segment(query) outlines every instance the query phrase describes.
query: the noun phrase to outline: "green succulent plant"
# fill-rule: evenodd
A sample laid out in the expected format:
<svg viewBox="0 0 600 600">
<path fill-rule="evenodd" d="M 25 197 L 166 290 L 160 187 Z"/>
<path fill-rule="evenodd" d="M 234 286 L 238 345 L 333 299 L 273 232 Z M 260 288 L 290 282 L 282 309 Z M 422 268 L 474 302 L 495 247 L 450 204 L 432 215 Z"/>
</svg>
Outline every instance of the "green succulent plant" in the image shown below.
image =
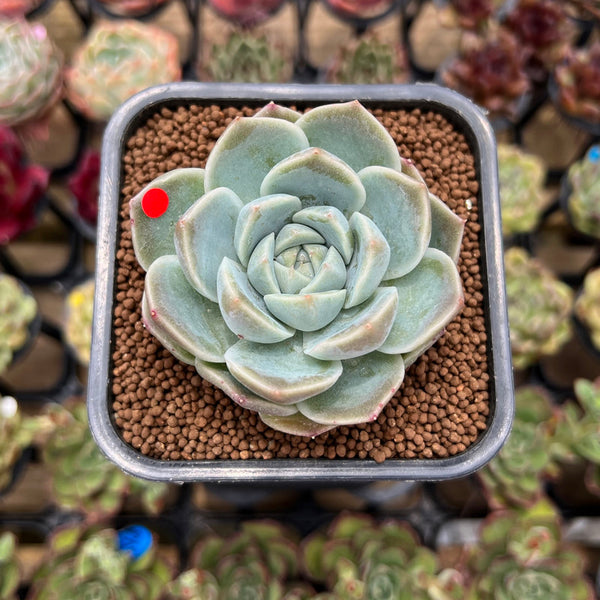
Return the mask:
<svg viewBox="0 0 600 600">
<path fill-rule="evenodd" d="M 0 533 L 0 600 L 18 600 L 17 592 L 21 579 L 21 570 L 16 555 L 17 539 L 11 532 Z"/>
<path fill-rule="evenodd" d="M 91 28 L 85 41 L 73 57 L 72 64 L 66 73 L 67 96 L 71 103 L 88 118 L 100 121 L 108 120 L 117 107 L 135 94 L 150 86 L 179 80 L 181 76 L 178 45 L 176 38 L 171 34 L 155 26 L 128 20 L 123 21 L 103 22 Z"/>
<path fill-rule="evenodd" d="M 403 48 L 400 44 L 395 45 L 381 41 L 376 36 L 366 35 L 358 39 L 353 39 L 347 44 L 341 47 L 335 60 L 327 72 L 327 81 L 332 83 L 347 84 L 369 84 L 404 83 L 408 80 L 409 74 L 407 58 Z"/>
<path fill-rule="evenodd" d="M 31 24 L 22 19 L 8 19 L 0 17 L 0 124 L 13 126 L 41 116 L 57 99 L 61 91 L 62 75 L 62 57 L 49 38 L 44 27 L 40 23 Z"/>
<path fill-rule="evenodd" d="M 523 369 L 535 363 L 541 356 L 555 354 L 571 338 L 572 332 L 570 320 L 573 304 L 573 293 L 570 287 L 556 278 L 553 273 L 541 264 L 537 259 L 529 257 L 526 251 L 514 246 L 505 252 L 506 284 L 513 364 L 516 368 Z"/>
<path fill-rule="evenodd" d="M 10 396 L 2 396 L 0 400 L 0 492 L 7 487 L 11 480 L 13 467 L 20 457 L 24 449 L 33 443 L 38 437 L 46 434 L 51 428 L 51 423 L 46 417 L 42 416 L 31 417 L 23 416 L 20 410 L 16 399 Z"/>
<path fill-rule="evenodd" d="M 213 44 L 209 53 L 204 61 L 203 76 L 212 81 L 260 83 L 272 83 L 288 81 L 291 76 L 291 61 L 286 60 L 284 51 L 264 35 L 260 36 L 248 31 L 232 31 L 224 43 Z"/>
<path fill-rule="evenodd" d="M 600 238 L 600 146 L 593 146 L 584 158 L 576 162 L 569 168 L 567 176 L 572 190 L 568 199 L 568 211 L 573 226 L 580 231 L 595 238 Z"/>
<path fill-rule="evenodd" d="M 558 475 L 559 468 L 554 455 L 556 451 L 552 440 L 554 424 L 554 411 L 547 393 L 542 387 L 529 386 L 520 388 L 516 391 L 515 400 L 516 405 L 515 416 L 510 436 L 498 454 L 477 474 L 484 487 L 488 501 L 493 508 L 498 508 L 531 504 L 542 496 L 546 479 Z"/>
<path fill-rule="evenodd" d="M 129 552 L 119 549 L 118 533 L 111 529 L 106 529 L 98 531 L 86 530 L 81 526 L 72 526 L 55 532 L 49 542 L 49 555 L 42 565 L 33 575 L 29 600 L 79 600 L 83 598 L 126 600 L 159 600 L 167 583 L 171 578 L 170 569 L 166 563 L 155 556 L 154 548 L 150 549 L 138 558 L 134 558 Z"/>
<path fill-rule="evenodd" d="M 93 311 L 93 307 L 95 287 L 95 283 L 94 279 L 90 279 L 72 288 L 66 300 L 67 310 L 66 321 L 64 331 L 66 342 L 74 351 L 77 358 L 82 364 L 88 365 L 90 360 Z"/>
<path fill-rule="evenodd" d="M 314 597 L 314 590 L 309 586 L 298 581 L 298 537 L 296 533 L 274 521 L 244 521 L 239 531 L 227 538 L 212 534 L 201 539 L 195 547 L 191 562 L 193 568 L 182 573 L 169 587 L 169 592 L 173 598 L 182 599 L 229 600 L 260 598 L 278 600 L 308 600 Z"/>
<path fill-rule="evenodd" d="M 547 204 L 547 196 L 543 189 L 545 174 L 545 167 L 543 161 L 536 156 L 522 151 L 516 146 L 505 144 L 498 144 L 498 153 L 500 188 L 500 196 L 502 211 L 502 227 L 504 235 L 529 232 L 535 228 L 542 212 Z"/>
<path fill-rule="evenodd" d="M 93 521 L 116 513 L 122 506 L 125 496 L 129 493 L 139 496 L 145 509 L 149 512 L 155 514 L 159 512 L 169 488 L 167 484 L 156 482 L 150 482 L 130 477 L 103 456 L 93 439 L 88 427 L 86 406 L 84 402 L 78 402 L 70 408 L 55 404 L 48 407 L 48 413 L 54 424 L 53 431 L 44 445 L 42 455 L 44 465 L 52 475 L 52 486 L 54 501 L 64 509 L 82 511 L 89 520 Z"/>
<path fill-rule="evenodd" d="M 453 569 L 442 570 L 434 553 L 420 544 L 415 533 L 407 523 L 392 521 L 377 523 L 368 515 L 343 513 L 331 523 L 326 532 L 316 532 L 302 541 L 302 567 L 310 579 L 327 587 L 328 591 L 318 599 L 347 600 L 458 600 L 464 598 L 466 592 L 461 574 Z"/>
<path fill-rule="evenodd" d="M 600 350 L 600 269 L 594 269 L 586 274 L 584 279 L 582 292 L 578 296 L 575 302 L 574 311 L 576 316 L 587 329 L 592 343 L 597 350 Z"/>
<path fill-rule="evenodd" d="M 434 343 L 465 303 L 457 264 L 464 222 L 430 192 L 412 162 L 401 159 L 395 142 L 375 117 L 357 101 L 315 108 L 303 115 L 271 103 L 252 117 L 236 119 L 219 138 L 204 169 L 179 169 L 159 176 L 131 200 L 132 241 L 139 264 L 146 270 L 142 312 L 145 327 L 173 354 L 244 407 L 256 411 L 267 425 L 290 434 L 315 436 L 335 427 L 375 420 L 402 382 L 405 367 Z"/>
<path fill-rule="evenodd" d="M 0 374 L 12 363 L 13 354 L 25 345 L 30 334 L 29 328 L 37 313 L 37 304 L 33 296 L 25 292 L 18 280 L 6 274 L 0 274 Z"/>
<path fill-rule="evenodd" d="M 594 595 L 591 587 L 585 576 L 585 560 L 578 551 L 563 541 L 560 518 L 555 508 L 549 501 L 543 499 L 528 508 L 494 512 L 483 523 L 479 542 L 472 552 L 471 565 L 474 575 L 474 583 L 469 600 L 573 600 L 592 600 Z"/>
</svg>

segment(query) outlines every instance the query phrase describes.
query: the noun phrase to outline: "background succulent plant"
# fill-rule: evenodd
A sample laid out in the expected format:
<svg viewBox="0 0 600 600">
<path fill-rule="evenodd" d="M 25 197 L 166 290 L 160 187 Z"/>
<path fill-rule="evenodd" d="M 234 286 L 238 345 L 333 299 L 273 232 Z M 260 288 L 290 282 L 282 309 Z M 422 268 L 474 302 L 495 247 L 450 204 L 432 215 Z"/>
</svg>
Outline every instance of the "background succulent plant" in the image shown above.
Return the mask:
<svg viewBox="0 0 600 600">
<path fill-rule="evenodd" d="M 570 339 L 572 332 L 570 317 L 573 305 L 573 293 L 570 287 L 556 278 L 553 274 L 536 259 L 529 257 L 526 251 L 520 248 L 514 247 L 505 252 L 506 283 L 513 364 L 516 368 L 523 369 L 534 363 L 542 356 L 556 353 Z"/>
<path fill-rule="evenodd" d="M 77 211 L 83 220 L 90 224 L 95 225 L 97 221 L 99 193 L 100 155 L 97 151 L 86 151 L 83 155 L 76 171 L 69 177 L 68 184 L 69 189 L 75 198 L 77 206 Z"/>
<path fill-rule="evenodd" d="M 175 81 L 181 77 L 177 39 L 173 35 L 154 26 L 126 20 L 127 21 L 104 22 L 93 27 L 88 34 L 86 40 L 73 57 L 72 64 L 66 72 L 67 95 L 70 102 L 88 118 L 101 121 L 108 119 L 117 107 L 134 94 L 153 85 Z"/>
<path fill-rule="evenodd" d="M 524 152 L 516 146 L 505 144 L 498 144 L 498 153 L 500 188 L 500 197 L 502 209 L 502 227 L 504 235 L 528 232 L 532 231 L 538 223 L 541 213 L 549 201 L 543 188 L 546 168 L 542 160 L 535 155 Z"/>
<path fill-rule="evenodd" d="M 62 75 L 62 58 L 60 53 L 51 42 L 44 27 L 40 23 L 30 24 L 21 19 L 15 20 L 0 17 L 0 125 L 16 125 L 41 116 L 57 99 L 61 91 Z"/>
<path fill-rule="evenodd" d="M 209 4 L 219 12 L 220 14 L 244 27 L 248 28 L 257 25 L 266 19 L 283 4 L 283 0 L 209 0 Z"/>
<path fill-rule="evenodd" d="M 57 404 L 49 406 L 47 412 L 54 425 L 52 432 L 43 446 L 42 456 L 44 464 L 52 475 L 52 488 L 54 501 L 61 507 L 68 510 L 82 510 L 91 522 L 113 514 L 121 508 L 126 494 L 133 488 L 148 512 L 157 513 L 161 509 L 168 490 L 167 484 L 145 481 L 127 476 L 103 456 L 94 441 L 89 430 L 85 403 L 77 402 L 70 409 Z"/>
<path fill-rule="evenodd" d="M 22 287 L 18 280 L 9 275 L 0 273 L 0 373 L 4 371 L 12 361 L 13 354 L 25 345 L 30 335 L 30 324 L 34 321 L 38 310 L 35 298 Z"/>
<path fill-rule="evenodd" d="M 434 342 L 464 303 L 457 264 L 464 222 L 430 192 L 413 164 L 400 158 L 395 142 L 379 122 L 358 102 L 317 107 L 304 115 L 270 103 L 254 117 L 236 119 L 220 137 L 203 169 L 174 170 L 157 178 L 131 200 L 132 239 L 138 261 L 146 273 L 142 312 L 145 326 L 170 351 L 244 407 L 258 411 L 265 424 L 292 434 L 315 436 L 336 426 L 374 420 L 401 384 L 405 367 Z"/>
<path fill-rule="evenodd" d="M 583 284 L 583 289 L 577 297 L 575 303 L 574 311 L 576 316 L 587 329 L 589 333 L 590 339 L 595 348 L 600 351 L 600 269 L 594 269 L 586 274 Z"/>
<path fill-rule="evenodd" d="M 31 589 L 28 596 L 29 600 L 74 600 L 82 598 L 117 598 L 123 600 L 158 600 L 171 575 L 169 566 L 162 560 L 156 557 L 152 547 L 137 559 L 130 552 L 120 549 L 118 533 L 111 529 L 96 530 L 87 530 L 82 526 L 69 526 L 55 532 L 48 543 L 49 551 L 45 561 L 33 576 Z"/>
<path fill-rule="evenodd" d="M 16 399 L 11 396 L 0 396 L 0 492 L 10 484 L 14 466 L 21 456 L 23 450 L 34 442 L 38 436 L 44 435 L 52 428 L 49 420 L 43 416 L 30 417 L 22 415 Z"/>
<path fill-rule="evenodd" d="M 558 100 L 563 109 L 570 114 L 595 123 L 600 122 L 600 43 L 597 42 L 586 48 L 578 49 L 570 49 L 566 52 L 565 57 L 554 69 L 554 76 L 558 89 Z"/>
<path fill-rule="evenodd" d="M 497 116 L 515 117 L 519 111 L 521 99 L 530 89 L 530 82 L 525 70 L 525 58 L 522 48 L 516 39 L 510 32 L 501 30 L 486 38 L 470 35 L 465 35 L 463 46 L 458 56 L 454 59 L 442 70 L 441 77 L 444 84 L 468 96 L 475 102 Z"/>
<path fill-rule="evenodd" d="M 600 238 L 600 147 L 592 146 L 584 158 L 572 164 L 567 173 L 567 180 L 570 187 L 570 193 L 567 200 L 569 217 L 574 227 L 580 231 L 596 238 Z"/>
<path fill-rule="evenodd" d="M 299 537 L 295 532 L 275 521 L 258 520 L 243 522 L 238 532 L 227 538 L 214 534 L 203 537 L 196 545 L 191 562 L 191 569 L 181 574 L 171 585 L 169 591 L 173 598 L 213 598 L 217 600 L 233 600 L 239 598 L 275 598 L 283 600 L 308 600 L 314 597 L 314 591 L 309 585 L 299 583 Z"/>
<path fill-rule="evenodd" d="M 484 522 L 477 546 L 473 548 L 471 564 L 476 577 L 469 600 L 495 600 L 499 598 L 510 600 L 520 600 L 524 598 L 534 600 L 551 598 L 555 600 L 590 600 L 595 596 L 584 574 L 585 560 L 577 550 L 563 541 L 559 514 L 549 501 L 542 499 L 530 507 L 492 513 Z"/>
<path fill-rule="evenodd" d="M 276 44 L 265 35 L 259 35 L 246 31 L 232 31 L 224 43 L 213 45 L 204 62 L 203 76 L 212 81 L 241 82 L 263 83 L 288 81 L 291 76 L 290 62 L 286 60 L 285 51 L 281 46 Z"/>
<path fill-rule="evenodd" d="M 89 364 L 90 358 L 93 311 L 93 306 L 95 286 L 95 280 L 92 278 L 74 287 L 68 295 L 66 300 L 67 310 L 64 332 L 67 343 L 73 349 L 78 360 L 85 365 Z"/>
<path fill-rule="evenodd" d="M 370 516 L 342 513 L 331 523 L 326 532 L 318 532 L 305 538 L 302 543 L 302 565 L 309 578 L 326 586 L 328 593 L 318 597 L 339 600 L 389 600 L 403 598 L 418 600 L 457 600 L 466 596 L 461 574 L 451 569 L 442 570 L 434 553 L 420 544 L 416 534 L 408 524 L 394 521 L 386 521 L 379 524 Z"/>
<path fill-rule="evenodd" d="M 406 54 L 401 46 L 387 43 L 370 34 L 365 35 L 351 41 L 340 48 L 334 61 L 327 71 L 327 82 L 345 84 L 350 83 L 363 84 L 404 83 L 409 79 L 409 68 Z"/>
<path fill-rule="evenodd" d="M 48 185 L 49 174 L 47 170 L 37 165 L 27 165 L 23 159 L 23 148 L 18 138 L 10 128 L 0 125 L 0 245 L 6 244 L 33 226 L 36 219 L 36 209 Z"/>
<path fill-rule="evenodd" d="M 17 540 L 15 535 L 9 532 L 0 533 L 0 600 L 17 600 L 17 592 L 21 578 L 20 567 L 17 561 L 16 552 Z"/>
<path fill-rule="evenodd" d="M 552 440 L 554 424 L 553 419 L 554 412 L 549 396 L 543 388 L 530 386 L 518 389 L 515 396 L 516 406 L 515 417 L 510 435 L 506 443 L 497 455 L 477 474 L 484 487 L 490 506 L 496 508 L 525 505 L 531 505 L 544 494 L 543 481 L 559 474 L 559 468 L 554 455 L 556 451 Z"/>
</svg>

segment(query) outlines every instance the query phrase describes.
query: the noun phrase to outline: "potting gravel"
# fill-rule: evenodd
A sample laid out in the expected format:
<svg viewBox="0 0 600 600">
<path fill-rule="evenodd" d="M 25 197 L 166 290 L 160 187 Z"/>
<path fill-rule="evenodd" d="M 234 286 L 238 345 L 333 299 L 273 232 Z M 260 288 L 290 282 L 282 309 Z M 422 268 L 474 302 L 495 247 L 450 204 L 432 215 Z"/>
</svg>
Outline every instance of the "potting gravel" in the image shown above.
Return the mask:
<svg viewBox="0 0 600 600">
<path fill-rule="evenodd" d="M 467 221 L 459 265 L 465 293 L 465 308 L 447 328 L 441 339 L 408 370 L 402 385 L 374 423 L 339 427 L 312 439 L 281 433 L 264 425 L 257 414 L 241 408 L 197 374 L 194 367 L 179 362 L 144 329 L 140 313 L 145 274 L 136 261 L 131 242 L 129 200 L 157 176 L 175 168 L 204 166 L 208 155 L 224 128 L 238 115 L 251 116 L 258 109 L 195 105 L 172 110 L 164 108 L 152 116 L 128 141 L 123 163 L 123 181 L 113 340 L 112 391 L 115 422 L 124 440 L 143 454 L 163 460 L 309 458 L 372 459 L 380 463 L 388 458 L 443 458 L 465 451 L 485 429 L 489 408 L 486 333 L 479 239 L 478 184 L 474 158 L 464 138 L 443 116 L 434 112 L 373 110 L 395 140 L 402 156 L 414 160 L 430 189 Z"/>
</svg>

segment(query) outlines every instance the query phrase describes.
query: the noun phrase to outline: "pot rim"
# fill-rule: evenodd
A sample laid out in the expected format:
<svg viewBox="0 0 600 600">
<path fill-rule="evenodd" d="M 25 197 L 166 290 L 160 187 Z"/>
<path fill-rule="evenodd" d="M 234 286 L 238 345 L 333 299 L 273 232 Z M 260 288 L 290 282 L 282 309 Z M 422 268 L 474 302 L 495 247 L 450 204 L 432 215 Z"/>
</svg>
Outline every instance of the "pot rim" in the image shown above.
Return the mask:
<svg viewBox="0 0 600 600">
<path fill-rule="evenodd" d="M 103 139 L 96 265 L 96 287 L 90 368 L 87 398 L 90 429 L 103 454 L 129 474 L 151 480 L 175 482 L 240 482 L 255 481 L 277 483 L 326 481 L 331 483 L 364 482 L 379 480 L 442 480 L 466 476 L 485 465 L 500 449 L 510 431 L 514 409 L 514 394 L 504 274 L 496 146 L 493 130 L 482 110 L 469 100 L 456 92 L 433 84 L 348 85 L 302 84 L 239 84 L 183 82 L 157 86 L 138 93 L 121 106 L 110 120 Z M 145 456 L 126 443 L 117 433 L 109 410 L 112 317 L 114 296 L 115 256 L 118 242 L 121 165 L 122 150 L 129 137 L 158 107 L 207 102 L 263 105 L 270 101 L 295 104 L 299 106 L 352 100 L 357 99 L 368 107 L 423 107 L 443 115 L 464 134 L 473 152 L 479 173 L 483 240 L 481 247 L 486 287 L 486 316 L 490 395 L 490 413 L 488 427 L 466 451 L 448 458 L 432 459 L 388 459 L 379 465 L 370 459 L 277 459 L 166 461 Z"/>
</svg>

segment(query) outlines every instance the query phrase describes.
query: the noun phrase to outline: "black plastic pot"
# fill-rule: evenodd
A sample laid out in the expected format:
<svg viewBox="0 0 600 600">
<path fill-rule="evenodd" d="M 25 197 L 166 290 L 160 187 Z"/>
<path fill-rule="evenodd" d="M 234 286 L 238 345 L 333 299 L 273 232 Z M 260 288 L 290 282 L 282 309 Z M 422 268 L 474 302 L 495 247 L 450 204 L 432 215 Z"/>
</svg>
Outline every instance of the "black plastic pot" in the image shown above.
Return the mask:
<svg viewBox="0 0 600 600">
<path fill-rule="evenodd" d="M 96 288 L 92 351 L 88 389 L 88 409 L 91 430 L 102 451 L 126 472 L 143 478 L 176 482 L 325 482 L 330 485 L 348 482 L 365 482 L 375 480 L 439 480 L 463 476 L 480 468 L 496 454 L 509 434 L 514 406 L 514 397 L 504 279 L 496 152 L 493 132 L 483 113 L 472 102 L 452 91 L 433 85 L 336 86 L 203 84 L 186 82 L 159 86 L 140 93 L 123 105 L 113 116 L 106 131 L 103 144 L 96 274 Z M 163 107 L 208 103 L 239 106 L 260 106 L 271 100 L 303 107 L 358 98 L 365 106 L 374 108 L 430 110 L 441 114 L 463 133 L 476 160 L 480 189 L 481 246 L 488 342 L 490 413 L 487 429 L 473 445 L 460 455 L 442 459 L 389 459 L 379 465 L 371 460 L 296 459 L 164 461 L 144 456 L 121 439 L 112 420 L 111 345 L 116 273 L 116 252 L 118 236 L 122 162 L 127 140 L 143 122 Z"/>
</svg>

